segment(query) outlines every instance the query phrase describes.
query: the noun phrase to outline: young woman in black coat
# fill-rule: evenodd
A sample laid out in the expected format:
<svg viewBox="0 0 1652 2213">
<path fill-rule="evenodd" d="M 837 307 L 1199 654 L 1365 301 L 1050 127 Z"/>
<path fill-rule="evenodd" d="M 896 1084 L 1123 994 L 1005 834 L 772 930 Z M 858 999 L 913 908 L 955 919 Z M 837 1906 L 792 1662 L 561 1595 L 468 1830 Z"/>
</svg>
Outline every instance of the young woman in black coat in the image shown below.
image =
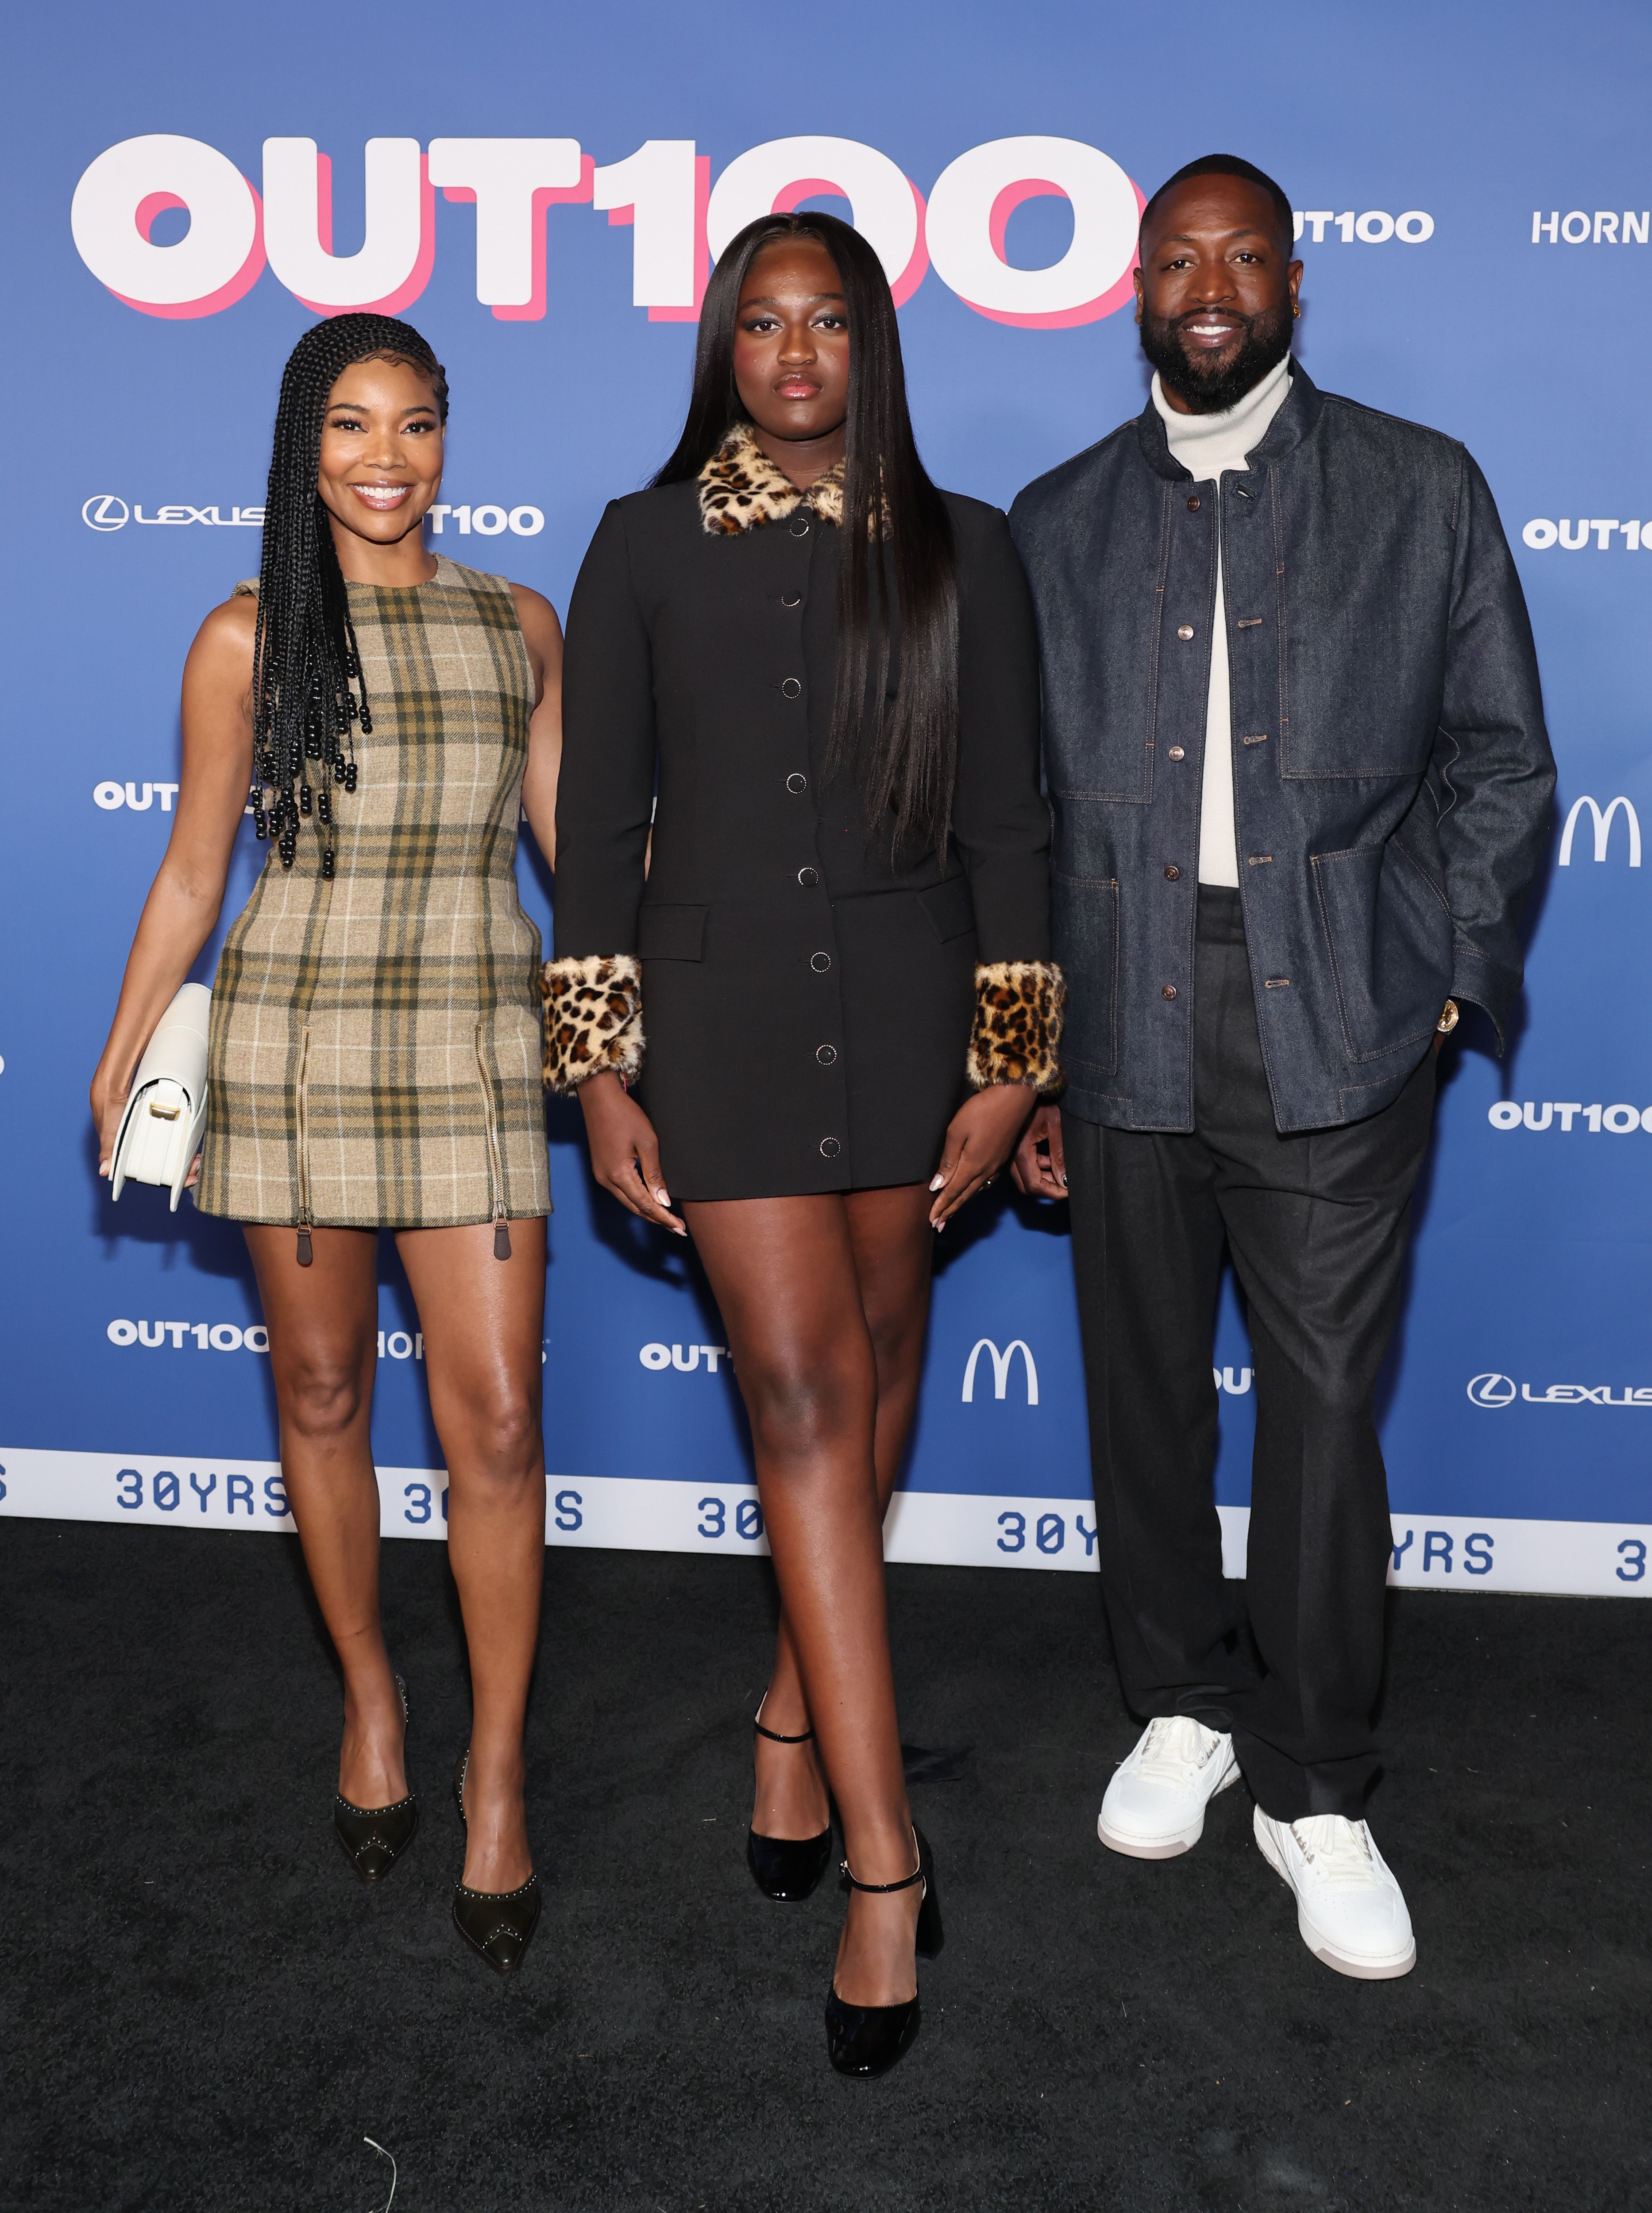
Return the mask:
<svg viewBox="0 0 1652 2213">
<path fill-rule="evenodd" d="M 875 2074 L 899 2059 L 918 2028 L 914 1954 L 940 1945 L 933 1868 L 906 1804 L 887 1631 L 881 1527 L 915 1409 L 935 1232 L 1005 1163 L 1039 1093 L 1056 1082 L 1061 979 L 1048 960 L 1047 813 L 1037 780 L 1038 663 L 1030 599 L 1002 513 L 933 486 L 912 442 L 893 299 L 875 253 L 848 225 L 808 212 L 760 218 L 732 241 L 707 288 L 689 416 L 679 448 L 648 491 L 610 504 L 582 569 L 568 615 L 554 961 L 546 969 L 548 1082 L 582 1098 L 595 1176 L 636 1215 L 694 1238 L 718 1302 L 752 1424 L 758 1484 L 783 1604 L 775 1664 L 759 1722 L 751 1870 L 771 1898 L 806 1897 L 826 1870 L 835 1799 L 852 1888 L 827 2008 L 829 2057 L 844 2073 Z"/>
</svg>

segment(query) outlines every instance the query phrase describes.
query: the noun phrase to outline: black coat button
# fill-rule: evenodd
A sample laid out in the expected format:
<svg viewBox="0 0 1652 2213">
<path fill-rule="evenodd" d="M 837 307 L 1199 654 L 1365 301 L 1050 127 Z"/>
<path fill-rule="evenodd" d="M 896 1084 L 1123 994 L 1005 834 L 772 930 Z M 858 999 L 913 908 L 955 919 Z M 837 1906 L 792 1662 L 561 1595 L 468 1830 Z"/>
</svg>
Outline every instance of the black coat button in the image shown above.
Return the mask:
<svg viewBox="0 0 1652 2213">
<path fill-rule="evenodd" d="M 830 1044 L 825 1044 L 817 1048 L 815 1056 L 818 1063 L 823 1066 L 829 1067 L 835 1064 L 838 1057 L 837 1048 Z"/>
<path fill-rule="evenodd" d="M 808 533 L 809 521 L 807 514 L 800 511 L 793 515 L 789 526 L 789 532 L 794 537 L 800 538 Z"/>
<path fill-rule="evenodd" d="M 829 971 L 832 966 L 832 957 L 828 953 L 820 951 L 812 955 L 810 960 L 811 968 L 817 973 L 824 973 Z"/>
<path fill-rule="evenodd" d="M 782 594 L 782 605 L 788 608 L 795 608 L 802 605 L 802 595 L 797 594 Z"/>
<path fill-rule="evenodd" d="M 812 867 L 806 866 L 797 872 L 797 880 L 800 885 L 806 888 L 813 888 L 820 883 L 819 871 Z"/>
<path fill-rule="evenodd" d="M 802 686 L 800 680 L 793 677 L 783 680 L 780 687 L 782 696 L 789 699 L 796 699 L 801 696 Z"/>
<path fill-rule="evenodd" d="M 800 795 L 807 790 L 808 778 L 802 774 L 795 772 L 786 778 L 786 789 L 792 794 Z"/>
<path fill-rule="evenodd" d="M 820 1140 L 820 1151 L 826 1159 L 835 1159 L 840 1155 L 842 1148 L 838 1140 L 832 1137 L 828 1137 Z"/>
</svg>

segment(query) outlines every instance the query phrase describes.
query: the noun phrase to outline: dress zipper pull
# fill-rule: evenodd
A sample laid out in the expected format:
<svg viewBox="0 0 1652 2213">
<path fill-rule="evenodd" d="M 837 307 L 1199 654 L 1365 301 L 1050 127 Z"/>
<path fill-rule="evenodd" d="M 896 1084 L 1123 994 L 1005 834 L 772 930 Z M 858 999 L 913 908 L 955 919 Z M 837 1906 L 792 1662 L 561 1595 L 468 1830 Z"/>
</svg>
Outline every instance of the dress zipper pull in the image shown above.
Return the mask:
<svg viewBox="0 0 1652 2213">
<path fill-rule="evenodd" d="M 313 1252 L 310 1228 L 307 1226 L 301 1226 L 296 1232 L 296 1259 L 299 1265 L 304 1267 L 311 1266 L 313 1260 Z"/>
<path fill-rule="evenodd" d="M 508 1223 L 504 1218 L 497 1218 L 495 1222 L 494 1237 L 494 1258 L 502 1261 L 509 1259 L 511 1256 L 511 1245 Z"/>
</svg>

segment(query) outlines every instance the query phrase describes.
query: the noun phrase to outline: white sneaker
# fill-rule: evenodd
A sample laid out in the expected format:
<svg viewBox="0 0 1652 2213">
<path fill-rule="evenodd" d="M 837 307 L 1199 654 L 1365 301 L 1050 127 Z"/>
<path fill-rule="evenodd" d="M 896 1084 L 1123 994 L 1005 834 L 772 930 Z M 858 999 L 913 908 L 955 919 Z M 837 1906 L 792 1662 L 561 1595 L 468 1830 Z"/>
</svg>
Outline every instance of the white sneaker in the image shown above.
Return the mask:
<svg viewBox="0 0 1652 2213">
<path fill-rule="evenodd" d="M 1216 1733 L 1187 1715 L 1152 1719 L 1136 1747 L 1117 1769 L 1106 1789 L 1098 1820 L 1099 1837 L 1112 1850 L 1140 1859 L 1158 1860 L 1185 1854 L 1201 1838 L 1208 1801 L 1240 1779 L 1230 1735 Z"/>
<path fill-rule="evenodd" d="M 1259 1849 L 1297 1899 L 1299 1931 L 1305 1944 L 1321 1961 L 1344 1975 L 1363 1979 L 1393 1978 L 1411 1972 L 1416 1962 L 1416 1948 L 1410 1916 L 1399 1884 L 1380 1854 L 1366 1823 L 1337 1816 L 1308 1817 L 1287 1824 L 1272 1820 L 1256 1807 L 1253 1830 Z"/>
</svg>

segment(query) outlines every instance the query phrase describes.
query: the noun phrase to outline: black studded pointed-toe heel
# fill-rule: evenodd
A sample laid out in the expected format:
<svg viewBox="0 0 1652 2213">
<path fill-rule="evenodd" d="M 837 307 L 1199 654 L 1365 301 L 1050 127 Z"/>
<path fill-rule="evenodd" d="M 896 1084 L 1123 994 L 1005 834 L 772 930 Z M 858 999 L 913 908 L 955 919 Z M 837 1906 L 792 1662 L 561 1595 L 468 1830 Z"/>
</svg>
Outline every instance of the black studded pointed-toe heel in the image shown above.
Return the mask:
<svg viewBox="0 0 1652 2213">
<path fill-rule="evenodd" d="M 362 1881 L 370 1884 L 383 1880 L 411 1845 L 418 1826 L 416 1799 L 412 1795 L 381 1808 L 364 1809 L 354 1806 L 339 1795 L 335 1795 L 332 1815 L 335 1834 Z"/>
<path fill-rule="evenodd" d="M 417 1832 L 418 1817 L 416 1798 L 411 1792 L 403 1799 L 380 1808 L 361 1808 L 335 1794 L 332 1813 L 334 1831 L 341 1846 L 363 1882 L 371 1884 L 383 1880 L 408 1850 Z M 402 1701 L 405 1723 L 409 1717 L 405 1684 L 399 1675 L 394 1679 Z"/>
<path fill-rule="evenodd" d="M 466 1942 L 494 1972 L 503 1977 L 519 1971 L 539 1922 L 541 1908 L 537 1875 L 531 1874 L 524 1885 L 502 1894 L 472 1890 L 461 1882 L 455 1886 L 452 1911 L 454 1924 Z M 454 1793 L 461 1823 L 466 1821 L 462 1789 L 469 1757 L 467 1747 L 456 1761 L 453 1781 Z"/>
<path fill-rule="evenodd" d="M 829 1820 L 826 1828 L 817 1836 L 805 1839 L 772 1838 L 748 1830 L 747 1862 L 756 1883 L 765 1896 L 777 1902 L 799 1902 L 809 1897 L 818 1887 L 830 1863 L 832 1831 Z M 798 1735 L 783 1735 L 767 1728 L 760 1721 L 761 1705 L 753 1726 L 759 1735 L 778 1744 L 799 1744 L 813 1741 L 813 1729 Z"/>
<path fill-rule="evenodd" d="M 864 2080 L 889 2071 L 917 2039 L 921 2022 L 920 1997 L 885 2007 L 856 2007 L 841 1999 L 835 1990 L 835 1978 L 825 2007 L 830 2064 L 838 2072 Z M 890 1893 L 924 1885 L 915 1940 L 917 1955 L 931 1959 L 940 1952 L 944 1940 L 930 1846 L 920 1831 L 913 1830 L 919 1864 L 912 1875 L 897 1882 L 882 1885 L 862 1883 L 852 1876 L 845 1859 L 840 1869 L 850 1889 L 881 1893 Z"/>
</svg>

